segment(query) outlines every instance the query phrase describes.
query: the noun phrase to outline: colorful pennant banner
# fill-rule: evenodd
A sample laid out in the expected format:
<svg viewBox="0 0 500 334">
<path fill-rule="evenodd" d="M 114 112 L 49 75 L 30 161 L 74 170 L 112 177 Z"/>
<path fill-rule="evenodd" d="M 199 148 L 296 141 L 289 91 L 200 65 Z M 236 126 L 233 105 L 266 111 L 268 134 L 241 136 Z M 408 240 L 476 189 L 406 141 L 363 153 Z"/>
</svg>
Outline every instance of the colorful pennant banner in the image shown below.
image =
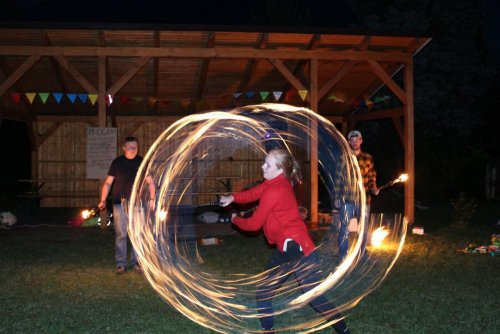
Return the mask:
<svg viewBox="0 0 500 334">
<path fill-rule="evenodd" d="M 99 98 L 97 94 L 76 93 L 48 92 L 29 92 L 25 93 L 13 92 L 10 95 L 15 104 L 19 104 L 23 95 L 30 104 L 34 104 L 37 94 L 43 104 L 46 104 L 51 94 L 58 105 L 62 102 L 64 95 L 68 99 L 70 103 L 74 104 L 77 99 L 85 105 L 88 100 L 93 107 Z M 284 101 L 289 101 L 298 95 L 304 101 L 307 99 L 308 90 L 290 90 L 285 92 L 281 91 L 262 91 L 256 92 L 252 91 L 242 92 L 238 92 L 222 95 L 217 98 L 226 101 L 232 97 L 237 101 L 243 94 L 246 98 L 251 99 L 258 95 L 263 103 L 272 95 L 275 102 L 279 102 L 285 93 Z M 138 103 L 147 102 L 152 108 L 157 104 L 165 107 L 174 101 L 166 99 L 159 99 L 158 97 L 128 96 L 112 96 L 107 94 L 105 98 L 106 105 L 109 107 L 113 102 L 114 97 L 121 105 L 125 105 L 131 102 Z M 371 108 L 376 104 L 384 102 L 392 97 L 385 95 L 375 97 L 372 99 L 367 98 L 363 99 L 349 99 L 349 103 L 356 107 L 366 107 Z M 346 103 L 346 95 L 341 92 L 333 92 L 327 96 L 327 100 L 342 103 Z M 177 100 L 186 110 L 192 101 L 188 99 Z"/>
</svg>

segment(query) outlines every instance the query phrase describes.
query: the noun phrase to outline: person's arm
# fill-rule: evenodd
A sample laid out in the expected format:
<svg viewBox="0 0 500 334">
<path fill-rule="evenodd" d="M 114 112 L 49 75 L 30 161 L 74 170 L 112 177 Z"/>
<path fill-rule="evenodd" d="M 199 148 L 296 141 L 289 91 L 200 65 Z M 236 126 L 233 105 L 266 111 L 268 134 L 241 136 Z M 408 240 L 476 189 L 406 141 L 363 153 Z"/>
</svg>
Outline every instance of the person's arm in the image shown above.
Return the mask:
<svg viewBox="0 0 500 334">
<path fill-rule="evenodd" d="M 147 176 L 146 176 L 145 180 L 148 186 L 149 192 L 149 201 L 148 205 L 151 210 L 154 210 L 155 208 L 155 201 L 156 187 L 153 178 L 149 175 Z"/>
<path fill-rule="evenodd" d="M 232 195 L 227 195 L 221 196 L 219 201 L 220 205 L 224 207 L 227 206 L 233 202 L 242 204 L 254 202 L 260 199 L 264 190 L 268 187 L 263 183 L 244 191 L 236 193 Z"/>
<path fill-rule="evenodd" d="M 233 215 L 232 220 L 233 223 L 242 229 L 248 231 L 257 231 L 263 226 L 272 210 L 282 200 L 284 196 L 280 195 L 280 192 L 274 190 L 272 191 L 267 191 L 261 195 L 260 201 L 258 206 L 251 216 L 252 217 L 244 218 Z"/>
<path fill-rule="evenodd" d="M 108 196 L 112 186 L 114 180 L 113 176 L 108 175 L 104 181 L 101 189 L 100 200 L 99 198 L 98 208 L 101 210 L 105 208 L 106 208 L 106 200 Z"/>
</svg>

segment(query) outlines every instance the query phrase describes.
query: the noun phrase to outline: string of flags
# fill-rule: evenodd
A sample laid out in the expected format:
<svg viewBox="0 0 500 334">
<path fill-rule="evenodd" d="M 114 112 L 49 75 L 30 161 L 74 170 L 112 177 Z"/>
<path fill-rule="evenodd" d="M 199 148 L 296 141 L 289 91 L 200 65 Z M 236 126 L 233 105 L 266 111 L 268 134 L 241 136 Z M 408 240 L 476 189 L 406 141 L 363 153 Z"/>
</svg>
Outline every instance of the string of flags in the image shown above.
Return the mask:
<svg viewBox="0 0 500 334">
<path fill-rule="evenodd" d="M 15 92 L 11 92 L 11 98 L 18 105 L 23 97 L 31 104 L 35 103 L 38 99 L 45 105 L 51 95 L 58 105 L 66 98 L 72 104 L 79 102 L 84 104 L 89 103 L 94 106 L 99 98 L 97 94 L 80 93 L 44 92 L 29 92 L 25 93 Z M 295 91 L 291 90 L 286 92 L 280 91 L 264 91 L 256 92 L 252 91 L 242 92 L 236 92 L 232 94 L 232 99 L 239 100 L 243 96 L 249 99 L 253 99 L 257 95 L 260 99 L 263 103 L 271 97 L 276 102 L 283 100 L 288 101 L 297 96 L 305 101 L 308 94 L 308 90 L 301 90 Z M 121 105 L 125 105 L 131 102 L 136 103 L 147 103 L 152 107 L 158 103 L 162 106 L 166 106 L 175 101 L 153 97 L 134 97 L 121 95 L 113 97 L 107 93 L 105 101 L 108 108 L 116 99 Z M 374 105 L 390 99 L 388 95 L 381 96 L 370 99 L 355 99 L 348 102 L 344 93 L 333 93 L 327 96 L 327 100 L 339 103 L 344 103 L 349 102 L 355 107 L 366 107 L 370 108 Z M 188 99 L 182 99 L 177 101 L 186 109 L 192 101 Z M 226 94 L 219 97 L 224 100 L 231 98 L 231 95 Z"/>
</svg>

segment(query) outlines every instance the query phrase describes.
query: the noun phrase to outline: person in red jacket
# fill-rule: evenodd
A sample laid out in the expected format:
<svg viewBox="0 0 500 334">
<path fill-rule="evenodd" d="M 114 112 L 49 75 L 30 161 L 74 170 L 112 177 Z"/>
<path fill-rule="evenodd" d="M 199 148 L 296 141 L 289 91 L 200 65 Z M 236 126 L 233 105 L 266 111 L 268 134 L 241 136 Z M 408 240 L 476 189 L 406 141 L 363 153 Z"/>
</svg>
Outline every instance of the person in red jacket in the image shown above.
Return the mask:
<svg viewBox="0 0 500 334">
<path fill-rule="evenodd" d="M 257 231 L 262 228 L 268 243 L 277 246 L 265 268 L 267 276 L 257 288 L 257 307 L 261 315 L 260 319 L 263 330 L 267 333 L 274 333 L 274 321 L 272 299 L 275 291 L 293 274 L 305 293 L 318 284 L 320 279 L 313 267 L 306 264 L 318 262 L 313 252 L 315 246 L 300 215 L 291 180 L 300 180 L 299 166 L 288 151 L 281 149 L 273 149 L 268 153 L 262 166 L 264 182 L 250 189 L 227 196 L 221 196 L 220 204 L 225 207 L 233 202 L 242 204 L 259 201 L 258 205 L 251 217 L 245 218 L 233 214 L 232 222 L 240 228 L 247 231 Z M 334 312 L 335 308 L 323 295 L 311 300 L 310 305 L 329 320 L 336 320 L 333 327 L 337 333 L 346 334 L 350 333 L 346 323 L 339 313 Z"/>
</svg>

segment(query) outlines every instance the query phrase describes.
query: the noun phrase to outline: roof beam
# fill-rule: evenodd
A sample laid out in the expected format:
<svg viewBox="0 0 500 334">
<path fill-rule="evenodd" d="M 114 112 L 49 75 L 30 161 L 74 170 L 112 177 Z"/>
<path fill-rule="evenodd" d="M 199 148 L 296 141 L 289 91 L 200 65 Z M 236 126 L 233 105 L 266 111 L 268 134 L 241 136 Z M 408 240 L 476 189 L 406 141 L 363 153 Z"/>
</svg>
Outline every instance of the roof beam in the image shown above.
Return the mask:
<svg viewBox="0 0 500 334">
<path fill-rule="evenodd" d="M 52 57 L 54 57 L 64 69 L 70 73 L 73 77 L 82 87 L 84 89 L 89 93 L 92 94 L 97 94 L 97 89 L 85 79 L 85 77 L 75 68 L 74 68 L 64 56 L 56 55 Z"/>
<path fill-rule="evenodd" d="M 258 63 L 258 60 L 254 59 L 249 59 L 246 66 L 243 77 L 243 79 L 241 80 L 237 90 L 239 92 L 246 90 L 251 77 L 252 77 L 254 73 Z M 257 49 L 263 49 L 267 47 L 269 34 L 267 33 L 262 33 L 259 40 L 258 44 Z"/>
<path fill-rule="evenodd" d="M 406 94 L 402 88 L 392 79 L 377 61 L 373 60 L 367 60 L 368 63 L 374 72 L 391 90 L 400 100 L 401 102 L 406 103 Z"/>
<path fill-rule="evenodd" d="M 335 74 L 332 78 L 328 80 L 329 81 L 322 86 L 318 94 L 318 100 L 321 101 L 344 76 L 355 64 L 357 62 L 353 61 L 346 61 L 341 67 Z"/>
<path fill-rule="evenodd" d="M 150 57 L 142 57 L 130 66 L 128 70 L 114 83 L 112 87 L 108 89 L 107 94 L 109 94 L 112 96 L 116 95 L 123 86 L 125 86 L 130 79 L 143 67 L 152 58 Z"/>
<path fill-rule="evenodd" d="M 309 50 L 316 49 L 320 43 L 321 41 L 321 35 L 319 34 L 314 34 L 309 42 L 307 48 L 305 49 Z M 292 72 L 294 76 L 300 72 L 302 68 L 303 68 L 310 63 L 309 62 L 305 60 L 300 60 L 296 65 Z M 288 84 L 281 90 L 284 92 L 288 92 L 290 83 L 286 83 Z M 282 103 L 286 96 L 286 94 L 282 94 L 279 100 L 280 103 Z M 310 99 L 307 95 L 306 100 Z"/>
<path fill-rule="evenodd" d="M 24 63 L 19 66 L 0 86 L 0 96 L 3 96 L 5 92 L 21 78 L 41 57 L 41 55 L 32 55 L 34 56 L 29 56 L 24 62 Z"/>
<path fill-rule="evenodd" d="M 27 111 L 30 115 L 34 115 L 34 113 L 32 109 L 30 104 L 29 104 L 23 99 L 21 99 L 20 102 L 21 106 L 27 110 Z M 7 71 L 5 70 L 5 66 L 3 61 L 3 57 L 1 58 L 0 59 L 0 74 L 2 74 L 2 79 L 6 78 L 7 76 Z M 25 90 L 18 81 L 12 85 L 14 89 L 18 89 L 19 91 L 24 92 Z M 0 101 L 0 107 L 2 107 L 2 103 Z"/>
<path fill-rule="evenodd" d="M 300 90 L 307 90 L 301 82 L 294 76 L 292 72 L 289 71 L 283 63 L 283 62 L 277 59 L 269 59 L 269 60 L 275 67 L 288 81 L 295 89 Z"/>
<path fill-rule="evenodd" d="M 3 46 L 0 50 L 1 55 L 51 56 L 60 55 L 68 57 L 78 56 L 87 57 L 103 56 L 108 57 L 139 57 L 137 56 L 180 58 L 229 58 L 252 59 L 264 59 L 268 58 L 281 59 L 307 59 L 352 60 L 360 61 L 367 60 L 386 61 L 403 62 L 413 55 L 404 52 L 364 51 L 350 50 L 334 51 L 327 49 L 305 50 L 273 49 L 259 49 L 243 47 L 220 47 L 208 49 L 207 48 L 185 47 L 112 47 L 66 46 Z"/>
<path fill-rule="evenodd" d="M 198 103 L 202 96 L 205 86 L 208 73 L 209 64 L 210 62 L 210 58 L 205 58 L 207 59 L 204 59 L 202 64 L 199 77 L 198 86 L 196 90 L 196 96 L 195 94 L 196 103 Z M 213 48 L 213 47 L 215 43 L 215 33 L 213 32 L 209 32 L 208 38 L 206 46 L 208 48 Z"/>
<path fill-rule="evenodd" d="M 62 91 L 66 93 L 68 92 L 67 85 L 67 84 L 64 78 L 63 73 L 60 66 L 59 65 L 53 57 L 49 57 L 49 60 L 53 69 L 55 73 L 55 75 L 61 86 Z M 41 31 L 41 37 L 42 41 L 45 46 L 51 46 L 52 44 L 48 35 L 48 33 L 46 29 L 45 29 Z"/>
</svg>

